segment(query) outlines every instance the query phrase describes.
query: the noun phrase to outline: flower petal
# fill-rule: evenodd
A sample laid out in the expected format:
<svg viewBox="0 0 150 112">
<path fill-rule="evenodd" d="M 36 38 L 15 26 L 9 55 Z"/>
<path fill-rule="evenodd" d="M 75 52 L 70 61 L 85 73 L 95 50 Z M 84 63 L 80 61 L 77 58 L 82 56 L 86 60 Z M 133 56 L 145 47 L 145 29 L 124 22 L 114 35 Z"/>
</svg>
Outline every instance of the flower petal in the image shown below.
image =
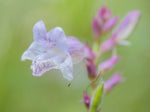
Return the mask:
<svg viewBox="0 0 150 112">
<path fill-rule="evenodd" d="M 29 60 L 33 60 L 36 56 L 40 55 L 45 52 L 45 47 L 44 47 L 40 45 L 35 42 L 33 42 L 29 47 L 23 54 L 21 58 L 22 61 L 24 61 L 28 59 Z"/>
<path fill-rule="evenodd" d="M 51 42 L 55 44 L 56 44 L 57 48 L 58 46 L 60 50 L 61 49 L 63 52 L 67 52 L 68 50 L 67 39 L 63 30 L 61 27 L 57 27 L 53 29 L 47 33 L 47 39 Z"/>
<path fill-rule="evenodd" d="M 72 80 L 73 78 L 73 65 L 72 60 L 70 55 L 68 55 L 65 60 L 62 64 L 60 64 L 59 68 L 63 75 L 63 77 L 69 80 Z"/>
<path fill-rule="evenodd" d="M 82 43 L 77 39 L 75 37 L 69 36 L 71 37 L 67 37 L 67 43 L 69 48 L 69 52 L 73 61 L 73 63 L 79 63 L 84 57 L 84 47 Z"/>
<path fill-rule="evenodd" d="M 34 59 L 32 64 L 31 68 L 33 71 L 33 75 L 36 76 L 40 76 L 44 74 L 46 72 L 50 70 L 55 68 L 56 69 L 58 68 L 60 64 L 64 62 L 65 58 L 65 54 L 56 47 L 51 48 L 48 52 L 47 52 L 40 55 Z"/>
<path fill-rule="evenodd" d="M 120 41 L 118 40 L 123 40 L 127 38 L 131 33 L 138 22 L 138 21 L 140 17 L 140 11 L 133 11 L 129 13 L 128 13 L 126 17 L 122 20 L 114 32 L 114 34 L 118 35 L 117 36 L 117 40 Z"/>
<path fill-rule="evenodd" d="M 33 30 L 34 41 L 40 43 L 42 42 L 42 44 L 45 40 L 46 42 L 46 37 L 47 31 L 45 25 L 43 21 L 39 21 L 34 25 Z"/>
</svg>

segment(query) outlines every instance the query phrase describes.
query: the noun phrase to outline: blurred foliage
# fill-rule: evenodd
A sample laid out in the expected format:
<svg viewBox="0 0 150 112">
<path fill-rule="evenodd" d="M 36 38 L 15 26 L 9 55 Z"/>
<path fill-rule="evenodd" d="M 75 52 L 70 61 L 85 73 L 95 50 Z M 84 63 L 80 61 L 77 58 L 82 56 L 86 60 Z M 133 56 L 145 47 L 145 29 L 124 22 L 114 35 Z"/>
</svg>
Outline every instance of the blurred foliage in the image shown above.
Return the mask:
<svg viewBox="0 0 150 112">
<path fill-rule="evenodd" d="M 149 70 L 150 64 L 150 33 L 149 29 L 150 23 L 150 13 L 149 15 L 150 7 L 149 8 L 150 0 L 0 0 L 0 112 L 84 112 L 85 110 L 84 105 L 78 101 L 83 98 L 82 97 L 83 90 L 87 89 L 87 84 L 89 84 L 85 69 L 81 70 L 79 74 L 78 73 L 70 88 L 67 86 L 68 82 L 61 77 L 60 72 L 53 70 L 38 78 L 32 76 L 32 72 L 30 68 L 31 61 L 21 62 L 20 59 L 22 54 L 33 41 L 32 26 L 39 20 L 43 20 L 49 30 L 56 26 L 61 26 L 69 37 L 71 35 L 79 38 L 83 43 L 88 42 L 92 45 L 91 25 L 91 21 L 98 9 L 104 4 L 108 6 L 113 12 L 121 18 L 129 11 L 137 9 L 141 10 L 142 14 L 142 18 L 135 31 L 130 38 L 132 45 L 128 47 L 120 47 L 117 52 L 122 56 L 122 60 L 116 67 L 117 71 L 119 68 L 126 78 L 125 82 L 115 87 L 110 94 L 104 97 L 102 112 L 150 112 L 150 97 L 149 99 L 150 91 L 150 74 Z M 114 69 L 106 77 L 106 78 L 114 72 Z M 77 73 L 78 69 L 74 72 Z"/>
</svg>

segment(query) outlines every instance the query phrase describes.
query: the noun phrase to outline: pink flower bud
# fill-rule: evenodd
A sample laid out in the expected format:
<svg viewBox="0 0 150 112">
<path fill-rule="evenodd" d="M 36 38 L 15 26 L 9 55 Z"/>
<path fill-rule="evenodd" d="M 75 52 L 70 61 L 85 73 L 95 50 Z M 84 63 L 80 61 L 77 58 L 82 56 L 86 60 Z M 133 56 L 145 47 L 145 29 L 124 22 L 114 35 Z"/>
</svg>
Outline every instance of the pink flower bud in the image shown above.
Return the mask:
<svg viewBox="0 0 150 112">
<path fill-rule="evenodd" d="M 86 44 L 84 50 L 86 60 L 87 59 L 94 60 L 95 59 L 95 55 L 91 48 L 90 48 L 88 44 Z"/>
<path fill-rule="evenodd" d="M 120 57 L 118 56 L 112 56 L 111 58 L 104 62 L 100 64 L 99 65 L 98 70 L 99 68 L 99 71 L 107 72 L 107 71 L 111 70 L 120 59 Z"/>
<path fill-rule="evenodd" d="M 102 8 L 100 8 L 97 14 L 97 17 L 100 23 L 101 20 L 103 22 L 107 20 L 111 17 L 111 12 L 106 6 L 102 6 Z"/>
<path fill-rule="evenodd" d="M 105 53 L 113 49 L 116 45 L 116 35 L 113 35 L 113 36 L 109 38 L 100 45 L 100 52 L 99 50 L 100 54 Z"/>
<path fill-rule="evenodd" d="M 98 76 L 97 75 L 94 63 L 93 64 L 93 60 L 87 59 L 87 63 L 88 62 L 86 67 L 88 72 L 88 75 L 89 79 L 93 80 L 94 79 Z"/>
<path fill-rule="evenodd" d="M 113 87 L 119 83 L 124 81 L 124 79 L 123 79 L 121 74 L 117 73 L 116 72 L 113 76 L 104 83 L 104 93 L 108 93 Z"/>
<path fill-rule="evenodd" d="M 118 21 L 118 17 L 117 16 L 110 19 L 107 21 L 106 22 L 104 25 L 103 30 L 106 32 L 112 29 L 117 22 Z"/>
<path fill-rule="evenodd" d="M 107 29 L 104 29 L 104 26 L 107 21 L 111 18 L 111 11 L 109 10 L 108 9 L 106 6 L 103 6 L 98 12 L 96 16 L 97 17 L 93 19 L 92 24 L 93 36 L 96 38 L 101 37 L 104 32 L 104 30 L 107 30 L 109 28 L 107 27 L 112 27 L 112 22 L 110 21 L 106 26 Z"/>
<path fill-rule="evenodd" d="M 92 22 L 92 24 L 93 36 L 97 38 L 101 36 L 102 34 L 102 25 L 99 24 L 97 19 L 95 17 Z"/>
<path fill-rule="evenodd" d="M 88 110 L 90 106 L 91 99 L 87 94 L 85 91 L 83 94 L 84 99 L 79 101 L 82 102 L 83 102 L 87 108 Z"/>
</svg>

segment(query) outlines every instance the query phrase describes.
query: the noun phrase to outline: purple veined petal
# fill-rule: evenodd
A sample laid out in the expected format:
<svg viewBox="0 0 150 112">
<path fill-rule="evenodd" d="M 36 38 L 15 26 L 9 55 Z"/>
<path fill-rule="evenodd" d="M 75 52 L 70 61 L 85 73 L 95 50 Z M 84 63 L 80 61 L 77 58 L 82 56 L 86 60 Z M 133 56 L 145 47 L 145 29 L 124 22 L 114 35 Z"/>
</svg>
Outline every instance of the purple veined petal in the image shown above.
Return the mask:
<svg viewBox="0 0 150 112">
<path fill-rule="evenodd" d="M 46 41 L 47 38 L 46 37 L 47 31 L 45 25 L 43 21 L 39 21 L 34 25 L 33 30 L 34 41 L 38 43 L 42 43 Z"/>
<path fill-rule="evenodd" d="M 40 55 L 33 60 L 31 68 L 33 71 L 33 75 L 36 76 L 40 76 L 44 74 L 46 72 L 52 69 L 58 69 L 59 65 L 64 62 L 65 58 L 66 58 L 66 54 L 65 54 L 60 50 L 56 47 L 51 48 L 48 52 L 47 52 Z"/>
<path fill-rule="evenodd" d="M 62 51 L 67 53 L 68 51 L 67 39 L 63 30 L 61 27 L 57 27 L 53 29 L 47 33 L 47 39 L 51 42 L 55 44 L 56 44 L 57 47 L 60 47 L 58 48 L 62 50 Z"/>
<path fill-rule="evenodd" d="M 118 21 L 118 17 L 116 17 L 118 16 L 114 17 L 106 21 L 106 23 L 105 23 L 103 28 L 105 32 L 106 32 L 112 29 L 117 22 Z"/>
<path fill-rule="evenodd" d="M 115 30 L 113 34 L 116 34 L 117 36 L 117 40 L 115 40 L 119 43 L 120 40 L 124 40 L 124 39 L 128 38 L 128 37 L 131 33 L 135 27 L 139 20 L 140 16 L 140 11 L 133 11 L 129 13 L 128 13 L 126 17 L 123 19 Z"/>
<path fill-rule="evenodd" d="M 124 81 L 124 79 L 120 73 L 115 73 L 115 74 L 111 76 L 111 78 L 107 80 L 104 84 L 104 93 L 106 94 L 107 93 L 115 86 L 119 83 Z"/>
<path fill-rule="evenodd" d="M 120 57 L 118 56 L 112 56 L 112 57 L 105 61 L 99 64 L 99 68 L 98 66 L 99 71 L 107 72 L 107 71 L 111 70 L 120 59 Z"/>
<path fill-rule="evenodd" d="M 64 77 L 69 80 L 72 80 L 73 78 L 73 66 L 71 57 L 66 54 L 60 50 L 60 49 L 55 46 L 56 47 L 50 48 L 52 49 L 48 51 L 48 52 L 41 55 L 35 58 L 33 61 L 31 68 L 33 71 L 33 75 L 36 76 L 40 76 L 47 72 L 48 71 L 50 71 L 52 69 L 58 69 L 62 72 Z"/>
<path fill-rule="evenodd" d="M 70 81 L 73 79 L 73 63 L 70 55 L 67 55 L 65 61 L 61 64 L 60 64 L 59 68 L 63 75 L 63 77 Z"/>
<path fill-rule="evenodd" d="M 35 42 L 33 42 L 29 47 L 23 54 L 21 58 L 22 61 L 24 61 L 28 59 L 28 60 L 32 60 L 36 57 L 40 55 L 45 52 L 45 49 L 47 49 L 43 46 L 42 46 Z"/>
<path fill-rule="evenodd" d="M 68 37 L 67 38 L 67 42 L 69 49 L 69 54 L 70 54 L 74 64 L 81 62 L 85 56 L 84 50 L 84 46 L 83 45 L 77 38 L 70 36 Z"/>
</svg>

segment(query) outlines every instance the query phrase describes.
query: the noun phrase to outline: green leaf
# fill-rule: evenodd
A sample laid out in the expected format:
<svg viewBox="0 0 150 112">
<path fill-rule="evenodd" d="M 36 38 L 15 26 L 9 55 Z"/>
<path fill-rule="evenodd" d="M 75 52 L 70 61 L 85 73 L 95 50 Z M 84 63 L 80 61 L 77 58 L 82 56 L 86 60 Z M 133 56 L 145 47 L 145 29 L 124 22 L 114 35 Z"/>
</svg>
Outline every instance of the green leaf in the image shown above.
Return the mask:
<svg viewBox="0 0 150 112">
<path fill-rule="evenodd" d="M 102 82 L 96 89 L 93 94 L 92 99 L 90 105 L 90 107 L 89 112 L 97 112 L 100 108 L 103 95 L 103 89 L 104 85 Z"/>
</svg>

